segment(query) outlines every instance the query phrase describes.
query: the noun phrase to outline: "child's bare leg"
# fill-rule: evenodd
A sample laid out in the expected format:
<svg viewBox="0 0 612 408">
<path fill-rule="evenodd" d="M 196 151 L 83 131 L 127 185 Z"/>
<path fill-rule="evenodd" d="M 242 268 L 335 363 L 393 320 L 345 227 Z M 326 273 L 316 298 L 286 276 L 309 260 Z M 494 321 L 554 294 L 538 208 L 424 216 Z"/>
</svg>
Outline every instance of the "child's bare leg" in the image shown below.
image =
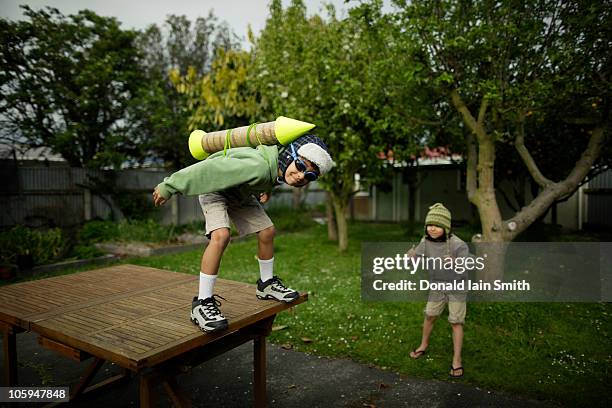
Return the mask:
<svg viewBox="0 0 612 408">
<path fill-rule="evenodd" d="M 263 229 L 257 233 L 258 241 L 258 258 L 261 260 L 268 260 L 273 258 L 274 254 L 274 238 L 276 230 L 274 226 Z"/>
<path fill-rule="evenodd" d="M 452 328 L 453 350 L 453 354 L 452 367 L 457 368 L 462 367 L 462 358 L 461 358 L 463 338 L 464 337 L 463 324 L 451 324 Z M 456 371 L 454 375 L 458 375 L 461 373 Z"/>
<path fill-rule="evenodd" d="M 430 336 L 434 326 L 434 323 L 438 316 L 432 316 L 426 315 L 424 319 L 422 333 L 422 337 L 421 344 L 413 351 L 411 351 L 410 355 L 412 358 L 416 358 L 420 357 L 422 353 L 418 352 L 424 352 L 428 347 Z"/>
<path fill-rule="evenodd" d="M 434 323 L 437 318 L 437 316 L 426 316 L 423 324 L 422 339 L 421 344 L 417 350 L 423 350 L 427 348 L 429 343 L 430 336 L 434 326 Z"/>
<path fill-rule="evenodd" d="M 278 277 L 274 276 L 274 243 L 275 227 L 271 226 L 262 230 L 257 233 L 258 239 L 258 258 L 260 273 L 260 278 L 257 282 L 256 296 L 260 299 L 272 299 L 288 303 L 295 301 L 299 296 L 298 292 L 285 286 Z"/>
<path fill-rule="evenodd" d="M 192 302 L 192 308 L 190 317 L 192 322 L 206 332 L 212 332 L 228 328 L 228 321 L 223 315 L 218 307 L 219 303 L 215 298 L 214 289 L 222 255 L 230 239 L 230 235 L 229 228 L 224 227 L 212 231 L 210 235 L 210 241 L 205 250 L 201 262 L 201 270 L 199 276 L 199 288 L 198 295 Z"/>
<path fill-rule="evenodd" d="M 201 272 L 208 275 L 217 275 L 219 268 L 222 255 L 230 240 L 230 230 L 227 228 L 220 228 L 211 232 L 211 239 L 203 254 L 201 262 Z"/>
</svg>

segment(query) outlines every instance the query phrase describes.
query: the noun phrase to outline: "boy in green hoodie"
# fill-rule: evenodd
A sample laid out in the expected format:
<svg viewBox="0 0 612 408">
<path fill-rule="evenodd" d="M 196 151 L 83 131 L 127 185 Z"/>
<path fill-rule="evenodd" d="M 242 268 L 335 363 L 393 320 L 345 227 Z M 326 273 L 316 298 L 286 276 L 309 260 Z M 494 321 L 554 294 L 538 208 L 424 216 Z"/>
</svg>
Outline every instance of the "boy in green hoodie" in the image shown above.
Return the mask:
<svg viewBox="0 0 612 408">
<path fill-rule="evenodd" d="M 241 235 L 256 233 L 258 238 L 258 254 L 260 277 L 257 282 L 256 296 L 261 299 L 272 299 L 284 302 L 291 302 L 298 298 L 298 292 L 285 286 L 278 277 L 273 275 L 274 250 L 273 243 L 275 228 L 261 205 L 267 201 L 274 186 L 283 182 L 295 187 L 302 187 L 328 172 L 334 165 L 325 143 L 315 135 L 304 135 L 280 150 L 277 146 L 238 147 L 212 154 L 207 159 L 174 173 L 157 186 L 152 194 L 155 206 L 163 205 L 173 194 L 198 195 L 206 223 L 206 234 L 210 241 L 202 255 L 199 292 L 192 302 L 191 320 L 204 331 L 211 332 L 225 329 L 229 324 L 219 309 L 220 303 L 213 291 L 222 255 L 230 240 L 230 219 L 234 223 Z"/>
</svg>

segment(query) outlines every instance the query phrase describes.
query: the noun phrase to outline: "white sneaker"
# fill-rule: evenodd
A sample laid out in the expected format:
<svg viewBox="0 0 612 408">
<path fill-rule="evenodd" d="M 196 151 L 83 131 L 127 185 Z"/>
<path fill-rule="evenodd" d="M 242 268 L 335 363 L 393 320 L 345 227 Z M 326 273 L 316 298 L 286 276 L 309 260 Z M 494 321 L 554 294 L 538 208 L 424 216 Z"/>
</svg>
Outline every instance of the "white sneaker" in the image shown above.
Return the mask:
<svg viewBox="0 0 612 408">
<path fill-rule="evenodd" d="M 288 303 L 292 302 L 299 297 L 299 293 L 292 289 L 286 287 L 276 275 L 273 278 L 263 282 L 258 278 L 256 294 L 258 299 L 272 299 Z"/>
<path fill-rule="evenodd" d="M 216 297 L 227 300 L 217 295 L 212 295 L 214 296 L 204 299 L 199 299 L 194 296 L 192 303 L 191 320 L 195 325 L 199 326 L 202 331 L 209 332 L 213 332 L 226 329 L 228 326 L 228 322 L 221 312 L 218 307 L 222 304 Z"/>
</svg>

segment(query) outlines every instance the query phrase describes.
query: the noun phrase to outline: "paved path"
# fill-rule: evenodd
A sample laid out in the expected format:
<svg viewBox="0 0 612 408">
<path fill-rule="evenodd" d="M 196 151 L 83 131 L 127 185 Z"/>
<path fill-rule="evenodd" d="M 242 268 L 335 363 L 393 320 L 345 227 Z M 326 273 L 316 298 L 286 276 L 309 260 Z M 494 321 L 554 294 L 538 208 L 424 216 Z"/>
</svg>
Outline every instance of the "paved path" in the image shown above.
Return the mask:
<svg viewBox="0 0 612 408">
<path fill-rule="evenodd" d="M 345 359 L 330 359 L 289 350 L 268 344 L 268 399 L 270 407 L 349 407 L 353 408 L 398 407 L 550 407 L 555 405 L 515 397 L 503 393 L 483 390 L 466 384 L 414 378 L 374 368 Z M 248 343 L 203 364 L 189 373 L 178 377 L 179 384 L 192 399 L 194 407 L 249 407 L 252 400 L 252 343 Z M 17 336 L 20 386 L 40 386 L 44 380 L 52 381 L 46 385 L 64 386 L 75 383 L 89 362 L 76 363 L 38 346 L 36 336 L 30 333 L 22 333 Z M 86 397 L 75 405 L 89 408 L 104 407 L 138 407 L 138 392 L 137 381 L 133 381 Z M 107 363 L 98 374 L 98 379 L 119 371 L 117 367 Z M 163 392 L 159 392 L 158 407 L 171 407 Z M 0 364 L 4 357 L 0 355 Z"/>
</svg>

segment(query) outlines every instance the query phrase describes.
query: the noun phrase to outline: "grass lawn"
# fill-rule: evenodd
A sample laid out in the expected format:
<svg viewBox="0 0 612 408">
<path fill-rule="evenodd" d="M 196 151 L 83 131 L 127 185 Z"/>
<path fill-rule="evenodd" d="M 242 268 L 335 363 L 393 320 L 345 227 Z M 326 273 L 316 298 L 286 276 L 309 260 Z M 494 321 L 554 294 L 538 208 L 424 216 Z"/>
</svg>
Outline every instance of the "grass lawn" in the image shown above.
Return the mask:
<svg viewBox="0 0 612 408">
<path fill-rule="evenodd" d="M 446 380 L 452 354 L 451 330 L 444 316 L 436 323 L 428 353 L 419 360 L 409 359 L 408 352 L 419 344 L 424 303 L 363 303 L 360 297 L 360 262 L 362 241 L 415 241 L 418 237 L 408 233 L 397 224 L 350 224 L 350 247 L 347 253 L 339 254 L 335 243 L 327 242 L 325 226 L 313 225 L 301 231 L 279 235 L 276 239 L 275 271 L 289 286 L 309 293 L 309 301 L 296 307 L 294 313 L 281 313 L 275 322 L 276 329 L 270 336 L 271 341 L 300 351 L 334 357 L 345 357 L 408 375 Z M 607 405 L 610 395 L 612 358 L 610 304 L 510 303 L 468 303 L 463 354 L 465 375 L 460 381 L 489 389 L 500 390 L 533 398 L 550 400 L 569 405 L 592 406 Z M 258 276 L 254 239 L 229 245 L 223 260 L 220 274 L 222 278 L 254 283 Z M 200 250 L 186 253 L 148 258 L 130 259 L 131 263 L 193 274 L 199 273 Z"/>
</svg>

